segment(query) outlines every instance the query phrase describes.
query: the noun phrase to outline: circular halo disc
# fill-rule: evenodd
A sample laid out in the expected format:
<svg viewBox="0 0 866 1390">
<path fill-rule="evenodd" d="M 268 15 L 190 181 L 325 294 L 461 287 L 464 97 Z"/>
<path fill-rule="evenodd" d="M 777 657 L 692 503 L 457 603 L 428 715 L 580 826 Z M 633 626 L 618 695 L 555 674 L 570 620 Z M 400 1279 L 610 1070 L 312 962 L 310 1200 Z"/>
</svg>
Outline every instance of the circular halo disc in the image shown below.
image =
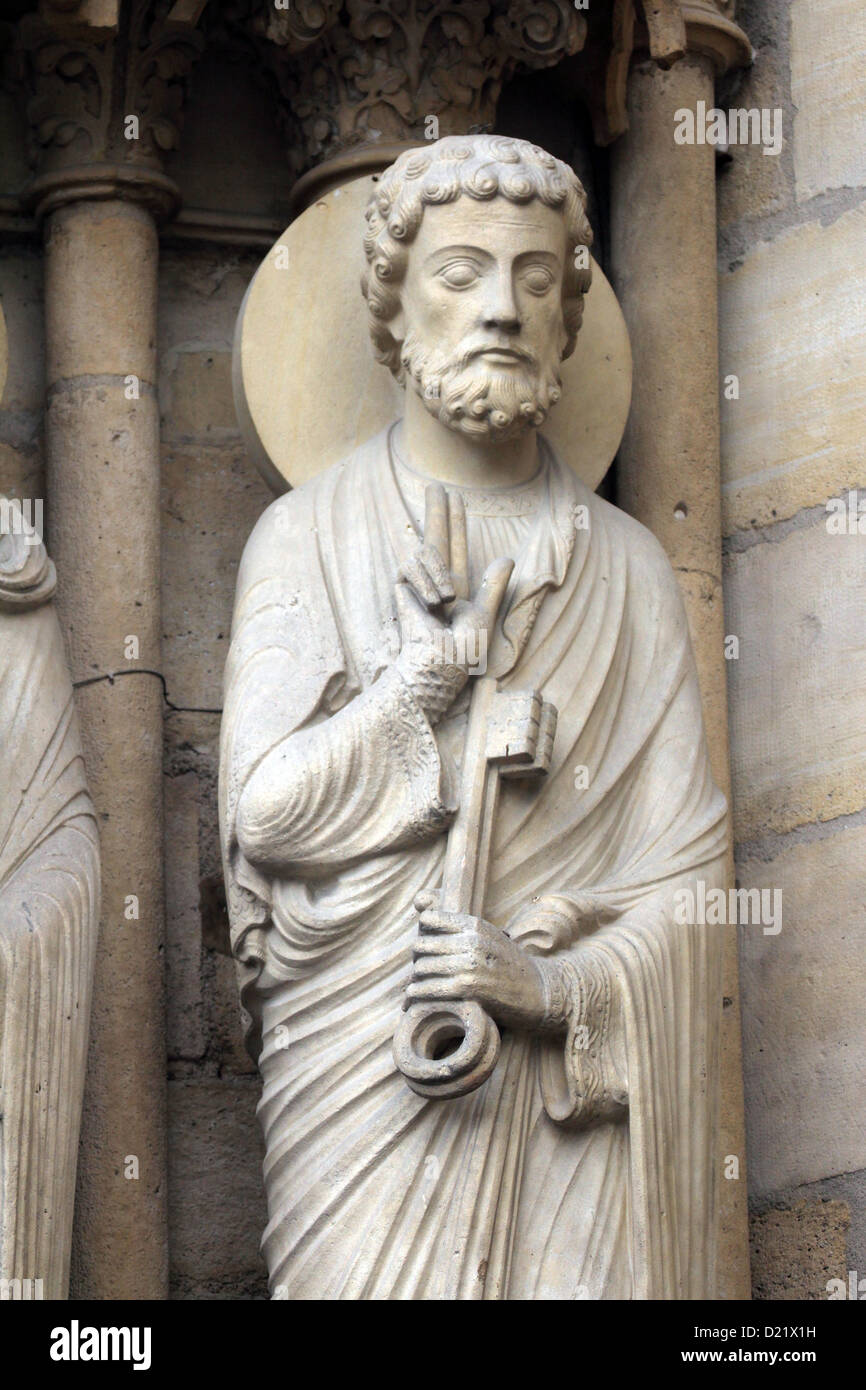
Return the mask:
<svg viewBox="0 0 866 1390">
<path fill-rule="evenodd" d="M 373 356 L 360 280 L 364 264 L 362 243 L 364 212 L 377 176 L 365 174 L 327 192 L 290 225 L 268 253 L 248 288 L 237 322 L 233 361 L 235 403 L 243 437 L 256 464 L 276 493 L 297 485 L 343 458 L 403 414 L 403 389 Z M 632 369 L 628 330 L 614 291 L 598 265 L 592 261 L 592 286 L 586 298 L 583 322 L 574 353 L 563 365 L 563 394 L 541 431 L 562 458 L 592 490 L 599 484 L 619 447 L 630 406 Z"/>
</svg>

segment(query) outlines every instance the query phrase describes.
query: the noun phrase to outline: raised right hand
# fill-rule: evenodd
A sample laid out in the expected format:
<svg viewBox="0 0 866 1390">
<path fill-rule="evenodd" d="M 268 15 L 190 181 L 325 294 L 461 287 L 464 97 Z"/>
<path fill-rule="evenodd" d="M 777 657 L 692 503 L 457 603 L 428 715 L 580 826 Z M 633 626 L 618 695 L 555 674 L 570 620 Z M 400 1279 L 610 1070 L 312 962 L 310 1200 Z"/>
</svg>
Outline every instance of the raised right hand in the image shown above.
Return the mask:
<svg viewBox="0 0 866 1390">
<path fill-rule="evenodd" d="M 487 567 L 475 595 L 469 599 L 465 511 L 459 492 L 449 496 L 441 484 L 430 484 L 426 491 L 424 533 L 416 554 L 402 567 L 397 579 L 396 594 L 402 649 L 397 662 L 402 674 L 415 691 L 429 715 L 441 716 L 461 691 L 474 667 L 478 668 L 479 653 L 484 654 L 513 569 L 513 560 L 499 557 Z"/>
</svg>

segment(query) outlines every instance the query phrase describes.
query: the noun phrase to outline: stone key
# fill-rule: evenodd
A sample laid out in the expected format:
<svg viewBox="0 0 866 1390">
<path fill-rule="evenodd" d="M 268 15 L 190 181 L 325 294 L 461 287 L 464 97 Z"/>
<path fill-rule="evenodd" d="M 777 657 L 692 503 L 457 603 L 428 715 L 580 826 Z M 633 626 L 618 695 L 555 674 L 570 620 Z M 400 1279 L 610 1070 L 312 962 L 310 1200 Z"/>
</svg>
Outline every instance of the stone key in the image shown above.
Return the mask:
<svg viewBox="0 0 866 1390">
<path fill-rule="evenodd" d="M 462 771 L 459 808 L 448 835 L 439 903 L 443 910 L 483 915 L 500 778 L 543 778 L 549 769 L 557 719 L 557 709 L 536 691 L 501 690 L 493 677 L 477 677 L 472 695 Z M 405 1007 L 394 1036 L 393 1053 L 396 1065 L 413 1091 L 427 1098 L 451 1098 L 468 1094 L 486 1081 L 497 1063 L 501 1040 L 495 1023 L 477 1001 L 418 1001 Z"/>
</svg>

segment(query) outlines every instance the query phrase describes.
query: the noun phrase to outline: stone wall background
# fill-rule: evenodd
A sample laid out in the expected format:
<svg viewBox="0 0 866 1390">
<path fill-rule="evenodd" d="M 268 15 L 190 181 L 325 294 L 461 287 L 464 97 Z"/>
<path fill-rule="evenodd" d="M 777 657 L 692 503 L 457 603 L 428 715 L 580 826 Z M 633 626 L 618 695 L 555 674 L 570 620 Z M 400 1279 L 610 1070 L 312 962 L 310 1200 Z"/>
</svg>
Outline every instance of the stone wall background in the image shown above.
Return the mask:
<svg viewBox="0 0 866 1390">
<path fill-rule="evenodd" d="M 754 147 L 739 147 L 718 180 L 721 372 L 740 376 L 740 398 L 721 405 L 727 631 L 740 637 L 740 656 L 728 663 L 737 876 L 743 887 L 781 888 L 784 925 L 776 937 L 749 926 L 741 932 L 741 987 L 754 1296 L 761 1298 L 825 1298 L 828 1278 L 866 1275 L 866 1099 L 862 1000 L 866 959 L 863 864 L 866 857 L 866 535 L 829 535 L 825 503 L 854 489 L 866 503 L 862 421 L 866 355 L 866 10 L 855 0 L 744 0 L 737 13 L 757 52 L 754 68 L 729 87 L 734 106 L 782 108 L 786 143 L 778 159 Z"/>
<path fill-rule="evenodd" d="M 266 1273 L 257 1245 L 266 1220 L 255 1109 L 259 1090 L 256 1068 L 243 1047 L 232 960 L 203 942 L 201 900 L 221 877 L 217 804 L 217 786 L 222 674 L 229 638 L 236 571 L 245 540 L 272 495 L 246 456 L 235 421 L 231 385 L 231 349 L 234 325 L 244 291 L 261 258 L 258 252 L 166 248 L 161 260 L 159 318 L 163 536 L 163 668 L 165 676 L 165 831 L 169 1198 L 171 1288 L 175 1297 L 266 1297 Z M 205 913 L 205 921 L 220 921 L 218 912 Z"/>
<path fill-rule="evenodd" d="M 866 537 L 827 534 L 825 500 L 866 485 L 859 421 L 866 361 L 863 266 L 866 168 L 866 14 L 857 0 L 744 0 L 738 14 L 758 53 L 754 68 L 720 91 L 718 104 L 783 108 L 785 145 L 778 159 L 741 146 L 718 172 L 721 371 L 739 375 L 740 399 L 722 403 L 727 631 L 740 639 L 740 658 L 728 664 L 738 879 L 743 886 L 782 888 L 784 920 L 778 937 L 743 928 L 741 962 L 754 1296 L 825 1298 L 827 1279 L 866 1274 L 866 1140 L 862 1006 L 866 949 L 861 867 L 866 849 L 866 725 L 863 709 Z M 236 68 L 206 56 L 194 75 L 183 144 L 170 170 L 185 190 L 186 206 L 261 220 L 261 245 L 204 242 L 177 228 L 162 245 L 159 346 L 162 441 L 170 1246 L 173 1296 L 265 1298 L 265 1274 L 257 1243 L 265 1219 L 254 1111 L 259 1087 L 240 1033 L 232 963 L 219 949 L 216 789 L 221 682 L 236 570 L 243 543 L 271 495 L 245 455 L 234 417 L 230 381 L 231 341 L 241 297 L 269 241 L 265 228 L 285 222 L 286 171 L 263 96 Z M 0 286 L 10 339 L 10 378 L 0 411 L 0 489 L 18 496 L 44 496 L 41 456 L 43 391 L 42 268 L 38 239 L 0 205 Z M 0 101 L 0 193 L 13 194 L 24 179 L 18 112 Z M 523 119 L 512 92 L 502 112 L 510 130 Z M 596 226 L 607 218 L 601 183 Z M 524 97 L 539 123 L 533 92 Z"/>
</svg>

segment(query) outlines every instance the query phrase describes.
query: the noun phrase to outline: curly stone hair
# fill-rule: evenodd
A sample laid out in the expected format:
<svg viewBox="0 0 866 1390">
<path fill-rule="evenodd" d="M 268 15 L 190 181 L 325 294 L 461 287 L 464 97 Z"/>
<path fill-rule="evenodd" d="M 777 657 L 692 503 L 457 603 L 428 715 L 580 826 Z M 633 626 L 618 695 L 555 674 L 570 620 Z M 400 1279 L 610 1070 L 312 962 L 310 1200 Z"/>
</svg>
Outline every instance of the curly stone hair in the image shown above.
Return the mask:
<svg viewBox="0 0 866 1390">
<path fill-rule="evenodd" d="M 592 245 L 593 235 L 585 212 L 586 194 L 572 168 L 534 144 L 515 138 L 491 135 L 448 136 L 427 147 L 405 151 L 382 175 L 367 207 L 364 249 L 369 268 L 363 275 L 361 286 L 368 306 L 370 331 L 377 357 L 399 380 L 403 380 L 400 346 L 387 325 L 399 307 L 399 291 L 408 267 L 408 249 L 418 232 L 425 205 L 449 203 L 464 195 L 482 202 L 501 196 L 520 205 L 535 199 L 550 207 L 562 209 L 567 222 L 568 250 L 563 283 L 563 313 L 567 337 L 564 358 L 572 353 L 582 318 L 584 296 L 591 282 L 591 269 L 576 266 L 575 249 Z"/>
</svg>

